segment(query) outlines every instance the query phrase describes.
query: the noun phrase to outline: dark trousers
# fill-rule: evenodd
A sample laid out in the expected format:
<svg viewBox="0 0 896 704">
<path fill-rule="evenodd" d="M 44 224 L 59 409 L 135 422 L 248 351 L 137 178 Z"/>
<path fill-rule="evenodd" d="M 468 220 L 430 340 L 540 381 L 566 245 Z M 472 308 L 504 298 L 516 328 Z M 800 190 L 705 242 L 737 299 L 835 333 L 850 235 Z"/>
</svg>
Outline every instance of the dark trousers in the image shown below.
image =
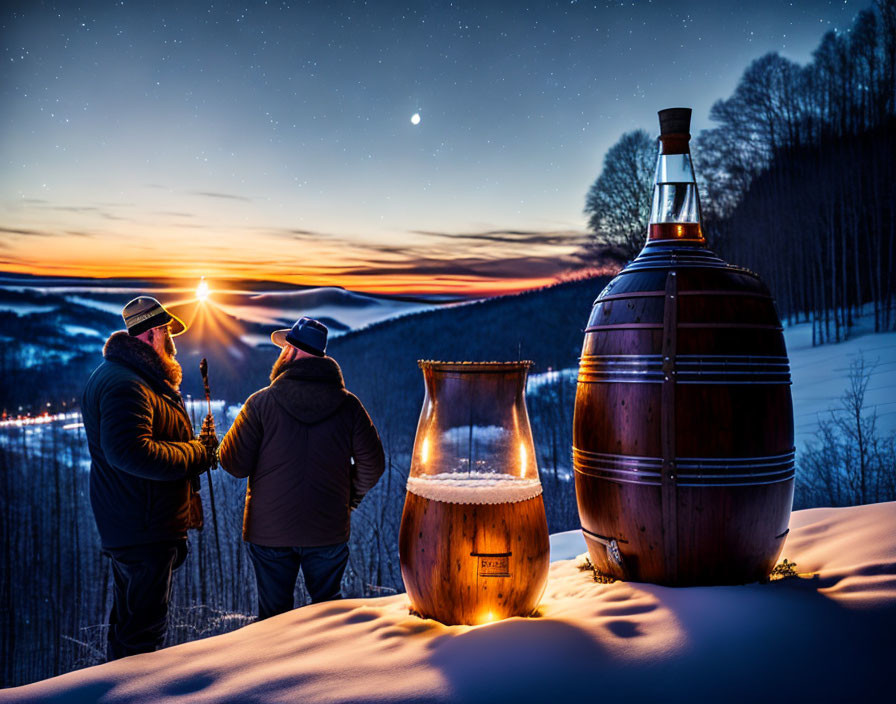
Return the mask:
<svg viewBox="0 0 896 704">
<path fill-rule="evenodd" d="M 347 563 L 349 552 L 347 543 L 316 547 L 268 547 L 247 543 L 248 551 L 255 571 L 258 595 L 258 610 L 260 620 L 294 609 L 294 592 L 299 570 L 303 573 L 306 587 L 313 603 L 341 598 L 340 585 Z"/>
<path fill-rule="evenodd" d="M 113 603 L 110 615 L 107 648 L 107 659 L 112 660 L 135 654 L 154 651 L 162 645 L 167 631 L 167 621 L 173 571 L 183 564 L 187 554 L 187 543 L 184 539 L 120 548 L 111 548 L 104 551 L 111 559 L 113 579 Z"/>
</svg>

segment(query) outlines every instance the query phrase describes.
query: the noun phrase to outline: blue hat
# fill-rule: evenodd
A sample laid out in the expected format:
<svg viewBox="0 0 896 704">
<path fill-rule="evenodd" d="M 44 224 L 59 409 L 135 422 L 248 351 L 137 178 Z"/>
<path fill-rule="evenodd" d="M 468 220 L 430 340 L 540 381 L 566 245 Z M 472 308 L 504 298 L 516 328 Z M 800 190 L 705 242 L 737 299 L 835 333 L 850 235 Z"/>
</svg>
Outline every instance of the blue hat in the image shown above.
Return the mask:
<svg viewBox="0 0 896 704">
<path fill-rule="evenodd" d="M 272 333 L 271 339 L 274 344 L 281 348 L 288 344 L 306 352 L 321 357 L 325 356 L 327 343 L 328 329 L 324 324 L 317 320 L 309 317 L 303 317 L 295 323 L 291 329 L 281 329 Z"/>
</svg>

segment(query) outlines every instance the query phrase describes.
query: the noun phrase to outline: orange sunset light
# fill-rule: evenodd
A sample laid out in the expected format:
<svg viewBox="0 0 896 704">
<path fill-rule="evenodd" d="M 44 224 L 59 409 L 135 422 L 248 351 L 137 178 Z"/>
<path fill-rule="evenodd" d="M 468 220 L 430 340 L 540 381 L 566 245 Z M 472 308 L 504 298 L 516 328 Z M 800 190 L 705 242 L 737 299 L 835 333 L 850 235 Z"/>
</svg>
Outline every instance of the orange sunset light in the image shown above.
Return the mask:
<svg viewBox="0 0 896 704">
<path fill-rule="evenodd" d="M 582 261 L 574 256 L 582 241 L 582 233 L 574 231 L 484 231 L 467 233 L 411 232 L 390 235 L 320 236 L 299 231 L 216 228 L 212 216 L 196 215 L 197 228 L 116 225 L 120 230 L 94 230 L 86 216 L 68 214 L 52 227 L 40 228 L 28 222 L 7 229 L 6 246 L 0 249 L 0 270 L 42 276 L 160 279 L 271 281 L 311 287 L 336 286 L 358 291 L 387 294 L 442 294 L 468 296 L 487 296 L 542 287 L 582 268 Z"/>
<path fill-rule="evenodd" d="M 212 264 L 201 268 L 218 282 L 233 280 L 265 280 L 294 284 L 298 286 L 340 287 L 373 293 L 390 294 L 436 294 L 481 295 L 486 296 L 513 293 L 554 284 L 559 280 L 556 276 L 525 278 L 429 276 L 411 271 L 403 274 L 383 275 L 356 273 L 347 274 L 315 273 L 290 274 L 280 269 L 266 271 L 257 269 L 229 267 L 217 270 Z M 2 266 L 4 271 L 41 276 L 81 277 L 101 279 L 120 278 L 158 279 L 197 278 L 202 276 L 193 264 L 113 266 L 103 267 L 74 261 L 63 264 L 31 264 L 25 265 L 9 262 Z M 204 300 L 211 294 L 206 283 L 203 296 L 197 288 L 196 300 Z"/>
</svg>

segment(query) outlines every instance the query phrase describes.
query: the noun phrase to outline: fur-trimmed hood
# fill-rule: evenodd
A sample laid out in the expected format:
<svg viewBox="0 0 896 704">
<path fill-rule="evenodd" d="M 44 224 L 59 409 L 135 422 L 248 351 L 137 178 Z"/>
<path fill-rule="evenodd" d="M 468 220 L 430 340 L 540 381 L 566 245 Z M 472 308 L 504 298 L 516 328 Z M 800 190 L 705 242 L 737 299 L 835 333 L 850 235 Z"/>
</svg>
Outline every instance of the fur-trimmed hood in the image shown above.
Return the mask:
<svg viewBox="0 0 896 704">
<path fill-rule="evenodd" d="M 349 395 L 345 388 L 341 370 L 337 362 L 330 357 L 303 357 L 285 364 L 277 370 L 277 374 L 269 388 L 273 398 L 284 410 L 301 422 L 306 423 L 316 423 L 335 413 Z"/>
<path fill-rule="evenodd" d="M 182 378 L 182 370 L 180 364 L 174 360 L 168 361 L 163 360 L 152 346 L 135 337 L 130 336 L 126 331 L 117 331 L 110 336 L 103 347 L 103 357 L 107 360 L 124 364 L 150 380 L 167 388 L 178 394 Z"/>
</svg>

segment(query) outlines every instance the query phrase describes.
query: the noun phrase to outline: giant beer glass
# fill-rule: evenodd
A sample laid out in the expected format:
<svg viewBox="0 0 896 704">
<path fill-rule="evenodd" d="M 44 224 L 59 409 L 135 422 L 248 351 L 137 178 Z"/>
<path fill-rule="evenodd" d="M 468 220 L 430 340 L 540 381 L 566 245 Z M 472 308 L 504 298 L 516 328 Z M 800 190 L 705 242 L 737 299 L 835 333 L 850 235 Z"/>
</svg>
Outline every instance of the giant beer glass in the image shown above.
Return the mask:
<svg viewBox="0 0 896 704">
<path fill-rule="evenodd" d="M 449 624 L 477 624 L 513 616 L 527 616 L 535 610 L 544 590 L 549 566 L 549 541 L 543 498 L 525 400 L 525 381 L 531 362 L 419 362 L 425 382 L 425 396 L 417 430 L 399 538 L 401 572 L 414 612 Z"/>
</svg>

